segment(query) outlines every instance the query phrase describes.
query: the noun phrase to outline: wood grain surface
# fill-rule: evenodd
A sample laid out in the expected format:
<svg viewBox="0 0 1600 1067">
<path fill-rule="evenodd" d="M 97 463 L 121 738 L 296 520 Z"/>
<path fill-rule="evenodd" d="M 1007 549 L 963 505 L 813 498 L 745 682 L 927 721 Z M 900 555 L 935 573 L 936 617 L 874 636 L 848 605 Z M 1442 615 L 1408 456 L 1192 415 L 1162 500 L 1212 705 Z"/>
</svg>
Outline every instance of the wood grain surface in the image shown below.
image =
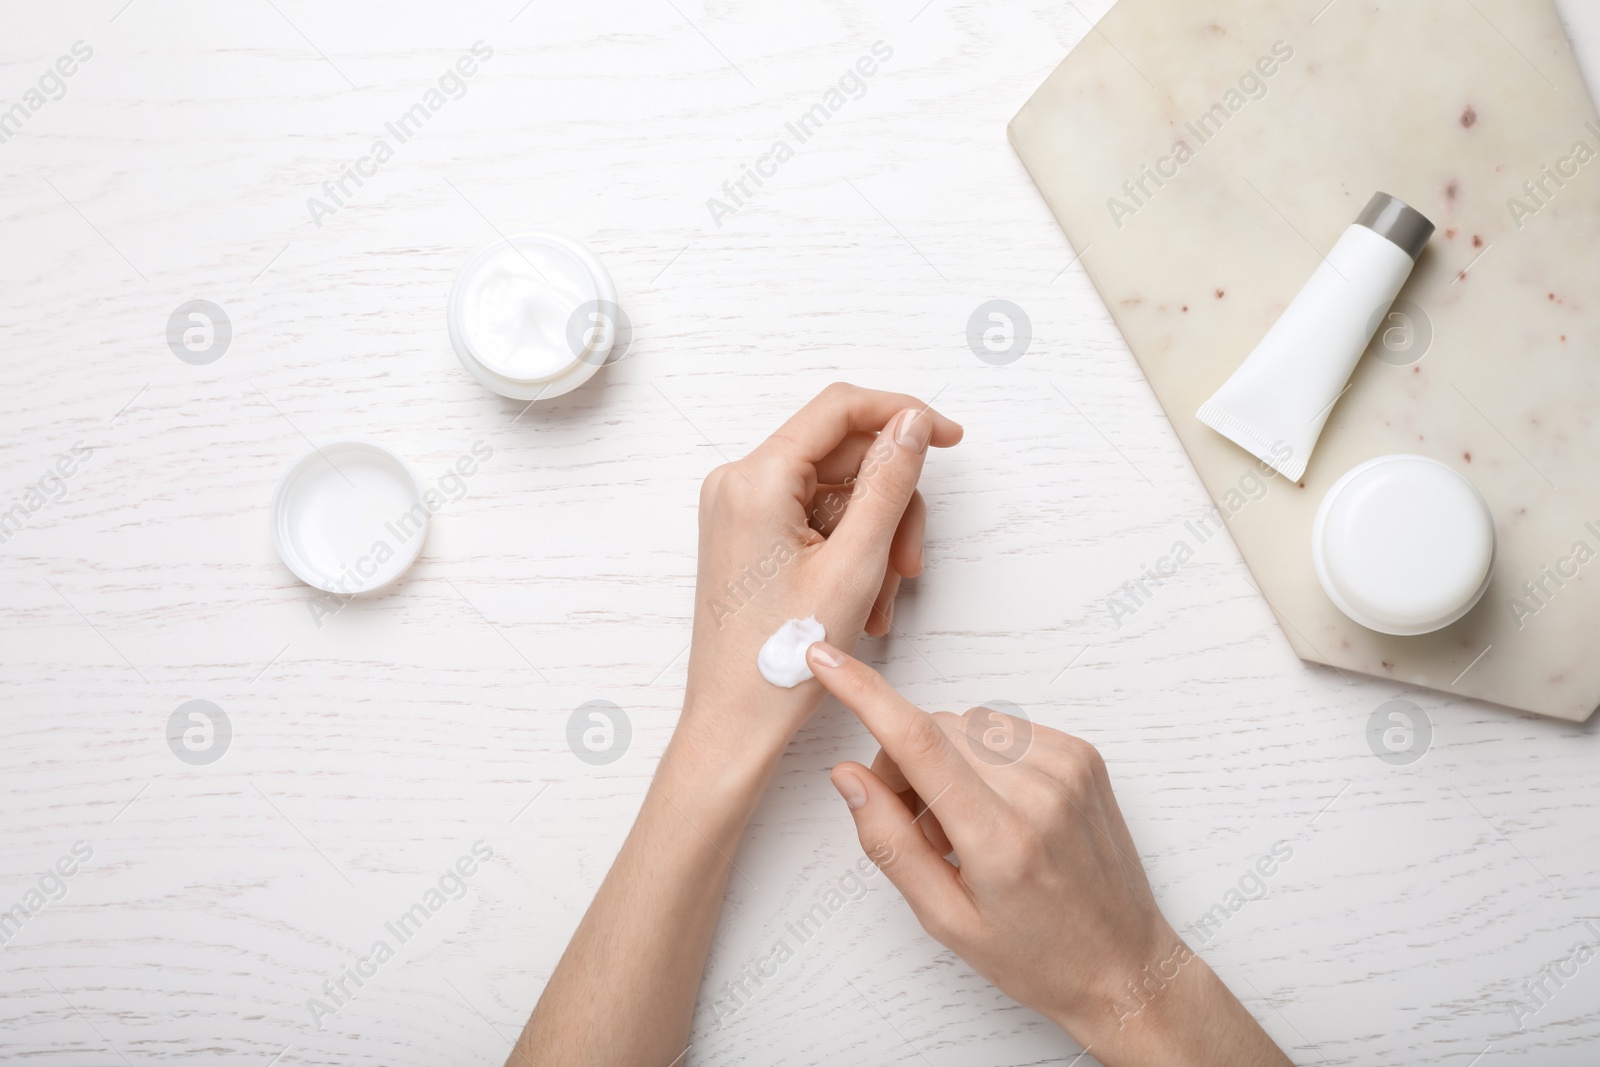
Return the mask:
<svg viewBox="0 0 1600 1067">
<path fill-rule="evenodd" d="M 914 701 L 949 709 L 1000 698 L 1101 745 L 1164 910 L 1181 927 L 1214 913 L 1277 841 L 1293 856 L 1203 940 L 1207 957 L 1297 1063 L 1588 1065 L 1600 1033 L 1600 962 L 1566 963 L 1600 911 L 1600 740 L 1586 728 L 1300 664 L 1221 535 L 1132 617 L 1114 621 L 1106 603 L 1208 506 L 1200 484 L 1066 241 L 1004 140 L 1005 122 L 1109 4 L 937 0 L 863 6 L 638 0 L 615 4 L 104 0 L 9 6 L 0 33 L 0 97 L 27 112 L 0 146 L 1 514 L 21 514 L 0 546 L 0 910 L 0 1028 L 0 1061 L 68 1067 L 175 1061 L 261 1065 L 500 1063 L 625 833 L 676 718 L 691 619 L 697 482 L 834 378 L 918 392 L 967 425 L 967 441 L 928 464 L 928 572 L 903 593 L 894 634 L 865 651 Z M 874 750 L 858 722 L 829 702 L 794 743 L 742 846 L 702 993 L 688 1064 L 1091 1064 L 1075 1043 L 997 992 L 925 935 L 881 876 L 836 911 L 740 1012 L 717 1022 L 716 993 L 854 868 L 859 848 L 825 769 Z M 577 392 L 530 409 L 485 393 L 457 363 L 443 313 L 453 272 L 496 234 L 541 226 L 580 236 L 607 262 L 635 326 L 630 352 Z M 276 559 L 265 518 L 275 478 L 309 443 L 353 434 L 387 443 L 434 483 L 480 440 L 494 452 L 434 520 L 420 561 L 392 590 L 332 611 Z M 881 40 L 893 56 L 730 215 L 707 207 Z M 307 208 L 481 40 L 493 54 L 330 215 Z M 990 366 L 967 345 L 968 316 L 996 297 L 1026 309 L 1033 343 L 1015 363 Z M 233 338 L 214 363 L 184 363 L 167 344 L 168 317 L 191 299 L 221 306 Z M 1401 766 L 1373 754 L 1368 719 L 1390 699 L 1413 700 L 1432 726 L 1425 756 Z M 222 758 L 196 765 L 169 745 L 169 718 L 191 699 L 222 708 L 233 731 Z M 608 764 L 577 758 L 568 720 L 590 700 L 616 703 L 632 730 L 625 752 Z M 332 1015 L 307 1006 L 383 938 L 396 948 Z M 1600 68 L 1600 11 L 1571 0 L 1568 24 L 1591 75 Z M 429 918 L 401 945 L 385 926 L 422 901 Z M 493 854 L 465 878 L 440 877 L 477 845 Z M 46 77 L 80 40 L 93 51 L 67 78 Z M 70 477 L 51 473 L 82 442 Z"/>
</svg>

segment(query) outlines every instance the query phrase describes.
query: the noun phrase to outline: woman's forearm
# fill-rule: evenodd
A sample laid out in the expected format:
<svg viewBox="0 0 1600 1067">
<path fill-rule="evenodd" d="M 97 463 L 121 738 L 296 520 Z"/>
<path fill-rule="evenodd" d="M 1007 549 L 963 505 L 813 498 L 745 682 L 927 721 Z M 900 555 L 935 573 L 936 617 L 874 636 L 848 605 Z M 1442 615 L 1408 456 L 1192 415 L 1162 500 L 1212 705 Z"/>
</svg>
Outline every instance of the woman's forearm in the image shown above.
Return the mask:
<svg viewBox="0 0 1600 1067">
<path fill-rule="evenodd" d="M 740 837 L 781 751 L 739 753 L 707 736 L 686 716 L 661 761 L 634 824 L 611 869 L 569 944 L 508 1061 L 508 1067 L 580 1063 L 597 1067 L 675 1064 L 685 1049 L 703 968 Z"/>
</svg>

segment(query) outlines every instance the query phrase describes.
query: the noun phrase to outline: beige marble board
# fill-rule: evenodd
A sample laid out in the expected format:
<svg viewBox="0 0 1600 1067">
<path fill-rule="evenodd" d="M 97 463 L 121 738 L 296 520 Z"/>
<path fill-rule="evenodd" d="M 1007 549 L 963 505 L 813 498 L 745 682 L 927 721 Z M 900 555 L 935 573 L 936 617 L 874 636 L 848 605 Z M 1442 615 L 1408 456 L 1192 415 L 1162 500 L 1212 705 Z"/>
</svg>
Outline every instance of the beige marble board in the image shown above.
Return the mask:
<svg viewBox="0 0 1600 1067">
<path fill-rule="evenodd" d="M 1600 701 L 1600 126 L 1554 8 L 1545 0 L 1441 0 L 1385 4 L 1364 0 L 1121 0 L 1042 85 L 1010 124 L 1010 138 L 1098 288 L 1297 653 L 1307 660 L 1575 721 L 1586 720 Z M 1390 321 L 1367 353 L 1331 419 L 1301 484 L 1261 476 L 1254 460 L 1193 417 L 1197 408 L 1250 351 L 1373 192 L 1380 189 L 1407 199 L 1439 226 Z M 1496 517 L 1498 553 L 1494 580 L 1477 610 L 1436 635 L 1398 639 L 1370 632 L 1343 617 L 1319 589 L 1310 560 L 1309 530 L 1316 507 L 1332 482 L 1360 461 L 1394 451 L 1428 454 L 1463 472 L 1483 491 Z"/>
</svg>

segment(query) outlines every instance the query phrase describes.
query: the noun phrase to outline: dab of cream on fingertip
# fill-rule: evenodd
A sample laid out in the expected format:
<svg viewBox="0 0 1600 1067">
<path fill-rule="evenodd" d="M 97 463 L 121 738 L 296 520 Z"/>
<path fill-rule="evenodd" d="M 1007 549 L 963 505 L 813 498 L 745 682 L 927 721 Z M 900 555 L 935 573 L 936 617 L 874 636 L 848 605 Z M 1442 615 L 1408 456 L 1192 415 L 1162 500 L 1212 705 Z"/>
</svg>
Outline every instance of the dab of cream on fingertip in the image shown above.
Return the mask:
<svg viewBox="0 0 1600 1067">
<path fill-rule="evenodd" d="M 825 629 L 814 615 L 803 619 L 792 619 L 785 622 L 766 641 L 758 654 L 757 665 L 762 677 L 771 684 L 785 688 L 793 688 L 814 677 L 806 657 L 806 652 L 812 644 L 825 639 Z"/>
</svg>

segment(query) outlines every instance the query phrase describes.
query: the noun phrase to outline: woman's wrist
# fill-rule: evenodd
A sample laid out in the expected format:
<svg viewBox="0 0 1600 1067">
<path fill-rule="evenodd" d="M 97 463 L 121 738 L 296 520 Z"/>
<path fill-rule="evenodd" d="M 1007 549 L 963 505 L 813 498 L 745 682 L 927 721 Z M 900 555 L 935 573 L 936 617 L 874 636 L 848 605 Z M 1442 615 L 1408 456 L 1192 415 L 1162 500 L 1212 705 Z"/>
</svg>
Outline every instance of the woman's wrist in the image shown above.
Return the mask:
<svg viewBox="0 0 1600 1067">
<path fill-rule="evenodd" d="M 1262 1067 L 1289 1063 L 1243 1006 L 1204 960 L 1194 953 L 1175 933 L 1169 934 L 1155 960 L 1136 972 L 1117 979 L 1118 985 L 1103 995 L 1104 1004 L 1090 1005 L 1084 1013 L 1063 1013 L 1054 1020 L 1081 1042 L 1107 1067 Z"/>
<path fill-rule="evenodd" d="M 822 692 L 814 681 L 793 689 L 782 689 L 756 677 L 754 684 L 710 685 L 691 685 L 686 689 L 682 712 L 673 738 L 685 752 L 714 770 L 735 770 L 753 765 L 775 764 L 795 734 L 821 702 Z"/>
<path fill-rule="evenodd" d="M 1074 993 L 1072 1003 L 1051 1008 L 1047 1013 L 1056 1023 L 1111 1067 L 1130 1067 L 1148 1060 L 1129 1058 L 1128 1054 L 1150 1042 L 1164 1021 L 1156 1007 L 1169 1007 L 1188 975 L 1184 974 L 1198 959 L 1164 922 L 1139 959 L 1123 960 L 1111 965 L 1093 968 L 1094 980 L 1091 991 Z"/>
<path fill-rule="evenodd" d="M 763 709 L 731 707 L 686 701 L 679 723 L 657 769 L 654 789 L 687 812 L 691 807 L 716 823 L 726 823 L 731 816 L 741 826 L 756 806 L 792 735 L 770 728 L 774 724 L 750 721 Z"/>
</svg>

